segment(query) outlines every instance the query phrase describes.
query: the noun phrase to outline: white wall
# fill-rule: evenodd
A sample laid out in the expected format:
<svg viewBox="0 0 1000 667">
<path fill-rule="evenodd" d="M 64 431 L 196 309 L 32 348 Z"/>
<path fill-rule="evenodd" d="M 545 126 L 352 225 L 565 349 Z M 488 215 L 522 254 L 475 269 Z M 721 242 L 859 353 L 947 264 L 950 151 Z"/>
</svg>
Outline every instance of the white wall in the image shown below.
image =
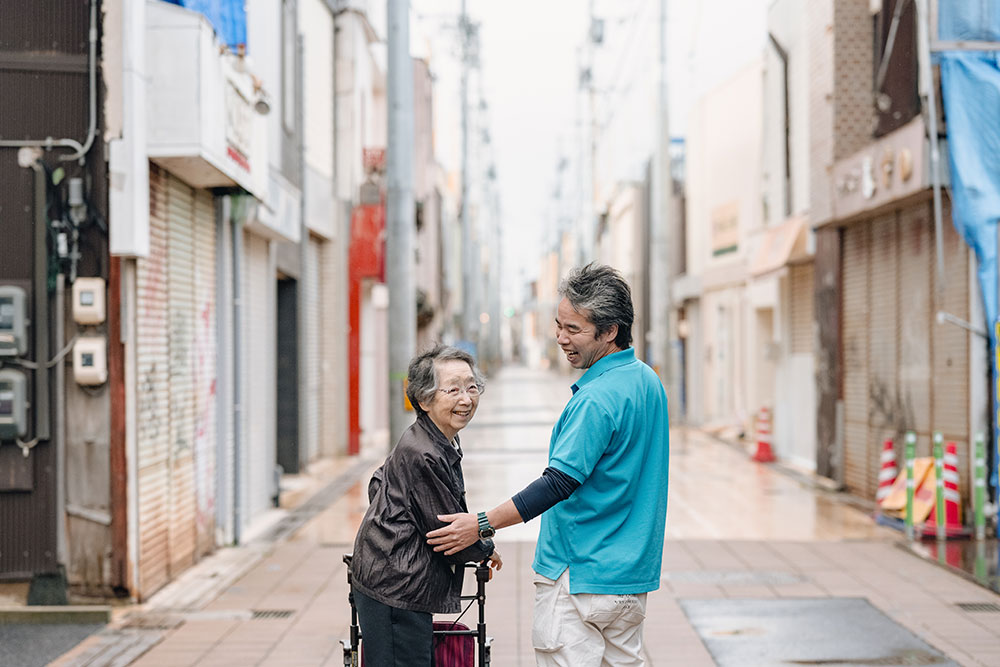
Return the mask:
<svg viewBox="0 0 1000 667">
<path fill-rule="evenodd" d="M 768 10 L 768 29 L 788 55 L 789 134 L 792 194 L 790 216 L 808 212 L 810 187 L 809 180 L 809 85 L 810 81 L 809 54 L 805 19 L 806 5 L 799 0 L 776 0 Z M 768 213 L 765 222 L 768 226 L 779 223 L 786 217 L 784 211 L 785 202 L 784 103 L 784 78 L 782 62 L 773 46 L 769 42 L 764 50 L 763 65 L 763 105 L 762 186 Z"/>
</svg>

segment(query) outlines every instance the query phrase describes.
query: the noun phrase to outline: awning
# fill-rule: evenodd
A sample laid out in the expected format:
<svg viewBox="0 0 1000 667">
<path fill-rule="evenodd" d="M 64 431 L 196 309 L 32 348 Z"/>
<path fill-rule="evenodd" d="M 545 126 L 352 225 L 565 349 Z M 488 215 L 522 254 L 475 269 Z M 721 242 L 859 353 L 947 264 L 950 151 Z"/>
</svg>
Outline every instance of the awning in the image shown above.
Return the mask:
<svg viewBox="0 0 1000 667">
<path fill-rule="evenodd" d="M 807 260 L 811 257 L 808 248 L 808 238 L 809 228 L 807 218 L 802 216 L 788 218 L 784 223 L 767 230 L 750 267 L 750 275 L 756 277 L 773 272 L 787 265 Z"/>
</svg>

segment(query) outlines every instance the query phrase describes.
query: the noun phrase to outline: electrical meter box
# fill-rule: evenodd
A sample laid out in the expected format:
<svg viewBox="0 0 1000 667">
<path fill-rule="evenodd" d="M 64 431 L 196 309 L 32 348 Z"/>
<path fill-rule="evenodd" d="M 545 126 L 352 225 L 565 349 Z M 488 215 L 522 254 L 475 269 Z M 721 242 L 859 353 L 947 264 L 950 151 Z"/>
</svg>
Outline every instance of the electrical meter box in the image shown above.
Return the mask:
<svg viewBox="0 0 1000 667">
<path fill-rule="evenodd" d="M 104 384 L 107 380 L 106 343 L 105 337 L 100 336 L 78 338 L 74 345 L 73 358 L 73 369 L 74 379 L 78 384 L 88 386 L 95 386 Z"/>
<path fill-rule="evenodd" d="M 27 350 L 27 339 L 26 326 L 27 322 L 26 303 L 26 293 L 22 288 L 9 285 L 0 285 L 0 356 L 23 356 Z"/>
<path fill-rule="evenodd" d="M 105 300 L 105 282 L 103 278 L 78 278 L 73 284 L 72 292 L 73 298 L 72 312 L 74 321 L 79 324 L 88 325 L 94 325 L 103 323 L 106 317 Z"/>
<path fill-rule="evenodd" d="M 27 385 L 25 376 L 21 371 L 10 369 L 0 369 L 0 440 L 12 440 L 25 437 L 27 430 L 27 402 L 26 397 Z"/>
</svg>

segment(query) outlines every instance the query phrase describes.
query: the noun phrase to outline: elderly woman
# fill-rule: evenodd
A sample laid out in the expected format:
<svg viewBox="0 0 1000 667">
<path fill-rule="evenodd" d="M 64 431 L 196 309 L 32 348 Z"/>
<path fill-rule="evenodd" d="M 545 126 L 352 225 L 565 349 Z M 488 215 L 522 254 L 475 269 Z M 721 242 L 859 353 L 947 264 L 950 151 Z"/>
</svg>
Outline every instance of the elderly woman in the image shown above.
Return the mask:
<svg viewBox="0 0 1000 667">
<path fill-rule="evenodd" d="M 351 566 L 353 590 L 365 648 L 365 660 L 367 667 L 429 667 L 432 663 L 433 639 L 432 614 L 459 612 L 464 563 L 489 559 L 492 567 L 499 569 L 503 564 L 490 539 L 481 540 L 449 557 L 434 551 L 423 536 L 429 531 L 444 525 L 437 516 L 467 511 L 459 434 L 476 413 L 484 382 L 470 355 L 453 347 L 439 345 L 413 359 L 409 365 L 407 395 L 417 414 L 415 423 L 408 428 L 369 484 L 370 506 L 360 526 L 355 542 Z"/>
</svg>

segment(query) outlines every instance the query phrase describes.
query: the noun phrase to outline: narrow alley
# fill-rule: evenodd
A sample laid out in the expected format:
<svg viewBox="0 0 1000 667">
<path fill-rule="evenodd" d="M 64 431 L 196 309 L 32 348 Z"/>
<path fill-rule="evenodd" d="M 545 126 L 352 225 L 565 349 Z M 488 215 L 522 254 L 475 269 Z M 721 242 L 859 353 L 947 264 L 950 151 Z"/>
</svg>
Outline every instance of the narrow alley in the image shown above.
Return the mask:
<svg viewBox="0 0 1000 667">
<path fill-rule="evenodd" d="M 841 495 L 823 491 L 774 467 L 753 462 L 739 449 L 692 430 L 677 428 L 672 432 L 669 504 L 661 590 L 649 595 L 645 633 L 651 666 L 835 664 L 1000 665 L 1000 614 L 966 612 L 958 605 L 996 603 L 996 595 L 900 548 L 901 534 L 880 526 Z M 342 461 L 323 489 L 243 548 L 224 550 L 187 572 L 141 607 L 121 611 L 110 626 L 52 664 L 62 667 L 133 664 L 137 667 L 335 666 L 344 664 L 339 640 L 349 637 L 346 569 L 342 561 L 367 504 L 363 488 L 381 456 L 368 450 L 362 462 Z M 545 467 L 549 431 L 570 391 L 571 376 L 510 367 L 488 384 L 478 414 L 463 434 L 469 509 L 495 505 L 528 483 Z M 506 566 L 487 587 L 487 632 L 494 638 L 492 665 L 507 667 L 534 665 L 531 642 L 532 596 L 531 564 L 538 521 L 500 531 L 497 542 Z"/>
</svg>

